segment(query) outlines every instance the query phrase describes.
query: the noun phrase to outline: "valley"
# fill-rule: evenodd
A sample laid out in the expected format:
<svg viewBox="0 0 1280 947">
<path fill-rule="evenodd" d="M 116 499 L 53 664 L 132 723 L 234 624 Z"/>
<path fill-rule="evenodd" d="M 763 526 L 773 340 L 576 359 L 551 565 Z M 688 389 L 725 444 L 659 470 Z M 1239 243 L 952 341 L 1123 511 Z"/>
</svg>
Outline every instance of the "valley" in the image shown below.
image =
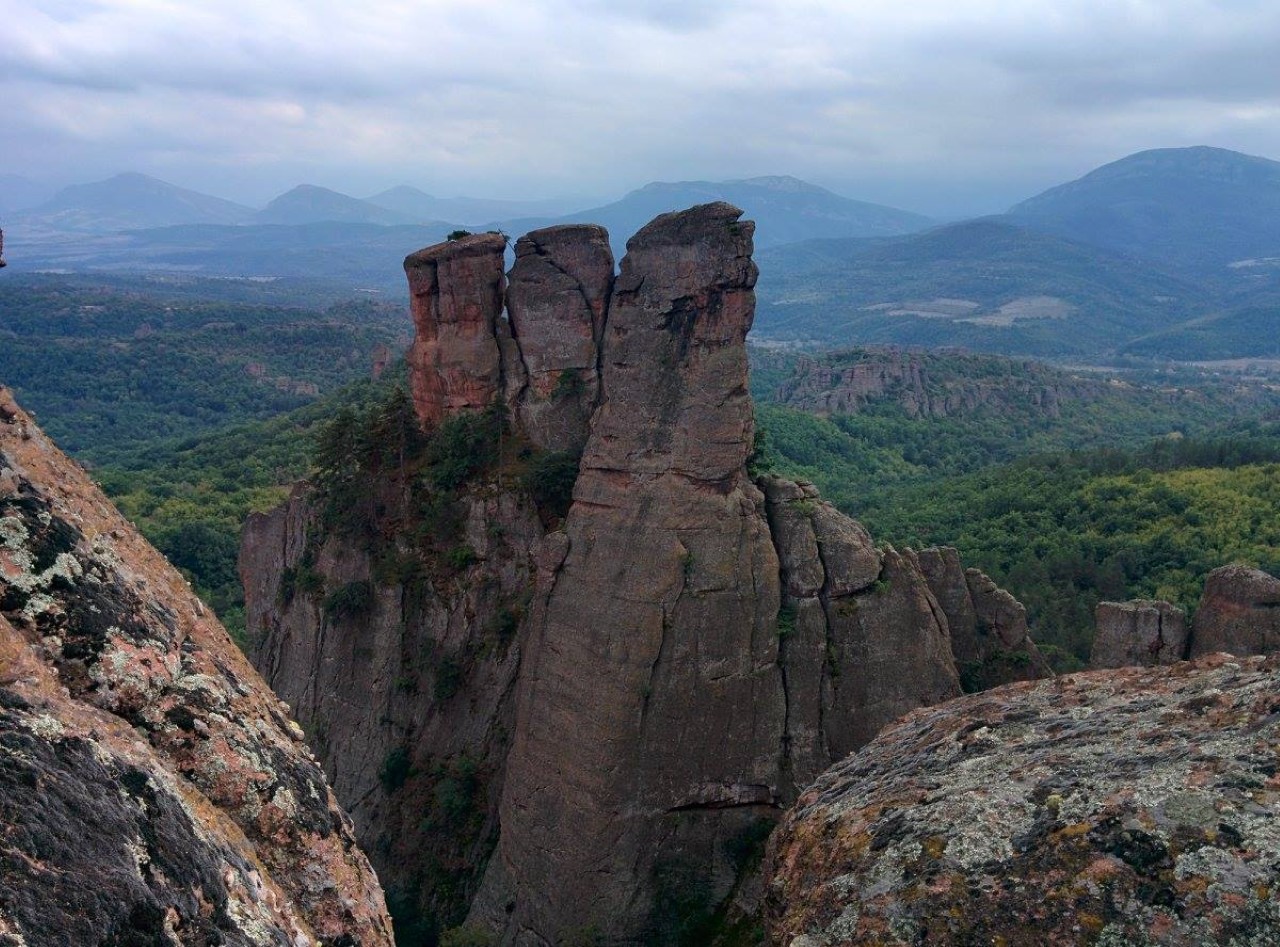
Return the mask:
<svg viewBox="0 0 1280 947">
<path fill-rule="evenodd" d="M 89 470 L 77 503 L 117 507 L 131 525 L 103 527 L 114 543 L 157 549 L 178 571 L 146 561 L 195 618 L 207 649 L 250 659 L 316 753 L 311 796 L 333 793 L 382 882 L 398 945 L 795 943 L 844 931 L 844 896 L 805 891 L 832 851 L 860 872 L 927 857 L 981 875 L 963 847 L 983 845 L 944 807 L 885 822 L 876 807 L 901 787 L 840 761 L 924 754 L 928 727 L 958 734 L 939 773 L 963 784 L 965 753 L 998 771 L 1038 727 L 1059 728 L 1050 688 L 1103 716 L 1078 732 L 1081 754 L 1110 739 L 1132 769 L 1141 753 L 1108 730 L 1114 717 L 1186 698 L 1221 714 L 1225 759 L 1252 759 L 1242 722 L 1276 674 L 1265 629 L 1240 655 L 1240 696 L 1213 697 L 1230 667 L 1204 651 L 1169 678 L 1130 669 L 1036 683 L 1091 667 L 1100 602 L 1157 598 L 1203 622 L 1264 609 L 1280 566 L 1280 387 L 1275 272 L 1239 261 L 1274 256 L 1273 235 L 1231 187 L 1273 188 L 1270 162 L 1190 150 L 1134 156 L 996 217 L 951 224 L 844 198 L 788 177 L 649 186 L 590 212 L 607 230 L 559 207 L 435 198 L 404 188 L 362 201 L 319 188 L 296 188 L 259 211 L 129 178 L 123 204 L 72 188 L 20 221 L 0 291 L 0 380 L 18 400 L 1 402 L 0 509 L 20 524 L 0 535 L 0 629 L 31 662 L 77 668 L 75 701 L 143 727 L 168 754 L 133 760 L 160 786 L 189 750 L 164 722 L 181 684 L 140 686 L 97 669 L 101 649 L 134 647 L 89 624 L 49 542 L 96 575 L 116 562 L 85 538 L 46 537 L 31 503 L 60 503 L 32 471 L 69 468 L 46 434 Z M 1018 786 L 1038 830 L 982 812 L 998 839 L 1017 831 L 1066 866 L 1084 850 L 1056 847 L 1072 824 L 1091 825 L 1081 846 L 1115 850 L 1107 814 L 1066 786 Z M 334 932 L 325 944 L 389 943 L 380 891 L 342 919 L 278 865 L 280 929 L 304 914 Z M 1238 239 L 1217 258 L 1168 244 L 1225 201 Z M 981 918 L 956 894 L 954 922 L 1002 938 L 1035 907 L 1012 896 Z M 836 797 L 851 840 L 868 830 L 886 845 L 814 850 L 811 824 Z M 161 602 L 155 627 L 120 632 L 153 639 L 146 674 L 177 659 Z M 1178 890 L 1199 917 L 1247 932 L 1254 917 Z M 1271 844 L 1257 825 L 1224 816 L 1223 853 Z M 434 208 L 529 215 L 466 228 L 422 218 Z M 1190 174 L 1215 181 L 1172 210 L 1158 181 Z M 1116 220 L 1099 211 L 1125 186 L 1152 207 Z M 1163 919 L 1163 903 L 1131 868 L 1125 891 Z M 30 729 L 24 705 L 0 703 L 0 732 Z M 326 856 L 326 868 L 368 886 L 365 863 Z M 1125 913 L 1100 905 L 1098 930 L 1130 931 Z M 148 587 L 124 568 L 120 611 Z M 1249 581 L 1217 589 L 1210 574 L 1231 564 Z M 862 936 L 883 935 L 879 904 L 860 918 Z M 1176 759 L 1162 778 L 1197 792 Z M 919 896 L 906 881 L 891 891 L 907 905 Z M 202 782 L 233 821 L 246 816 Z M 920 932 L 934 922 L 891 906 Z"/>
</svg>

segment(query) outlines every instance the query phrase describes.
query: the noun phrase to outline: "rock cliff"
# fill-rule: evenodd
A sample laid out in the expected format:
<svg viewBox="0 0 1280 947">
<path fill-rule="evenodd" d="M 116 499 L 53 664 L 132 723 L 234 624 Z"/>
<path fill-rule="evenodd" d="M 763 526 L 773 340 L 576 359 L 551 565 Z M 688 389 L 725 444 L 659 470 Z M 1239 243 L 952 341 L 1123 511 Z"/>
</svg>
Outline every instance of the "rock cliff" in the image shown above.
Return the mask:
<svg viewBox="0 0 1280 947">
<path fill-rule="evenodd" d="M 917 552 L 915 560 L 946 617 L 952 651 L 964 690 L 969 693 L 1017 680 L 1032 680 L 1053 676 L 1049 666 L 1030 635 L 1024 606 L 980 570 L 962 568 L 957 550 L 951 547 L 934 547 Z"/>
<path fill-rule="evenodd" d="M 430 248 L 406 259 L 419 335 L 410 360 L 414 406 L 432 444 L 475 443 L 459 433 L 497 422 L 499 439 L 479 474 L 443 488 L 439 466 L 374 475 L 351 530 L 332 529 L 333 503 L 300 489 L 286 508 L 254 518 L 246 529 L 241 563 L 258 666 L 317 738 L 318 751 L 396 901 L 427 930 L 469 918 L 504 944 L 675 943 L 708 938 L 732 901 L 751 900 L 742 883 L 768 831 L 804 784 L 904 712 L 959 695 L 955 635 L 916 554 L 876 548 L 863 528 L 822 501 L 812 486 L 748 473 L 755 432 L 744 346 L 754 313 L 753 226 L 728 204 L 713 204 L 659 217 L 632 238 L 616 278 L 605 232 L 593 227 L 554 228 L 519 239 L 511 274 L 501 275 L 502 239 L 485 234 Z M 958 570 L 975 619 L 962 635 L 998 628 L 993 638 L 1033 653 L 1006 600 Z M 568 457 L 572 503 L 549 513 L 529 473 Z M 457 522 L 452 547 L 421 537 Z M 338 608 L 356 588 L 360 608 Z"/>
<path fill-rule="evenodd" d="M 1065 402 L 1099 400 L 1107 391 L 1105 383 L 1060 372 L 1039 363 L 972 354 L 951 353 L 943 354 L 921 350 L 870 347 L 829 355 L 802 358 L 790 376 L 776 391 L 777 402 L 818 414 L 859 414 L 872 404 L 888 401 L 897 403 L 908 417 L 943 418 L 985 411 L 998 415 L 1013 414 L 1058 418 Z"/>
<path fill-rule="evenodd" d="M 172 567 L 125 522 L 88 478 L 47 439 L 0 388 L 0 813 L 0 943 L 22 945 L 182 943 L 186 944 L 389 945 L 392 939 L 381 890 L 297 725 Z"/>
<path fill-rule="evenodd" d="M 1280 938 L 1280 902 L 1275 881 L 1280 854 L 1280 782 L 1275 749 L 1280 741 L 1280 657 L 1237 659 L 1215 655 L 1163 668 L 1091 672 L 1045 682 L 1015 684 L 932 708 L 917 710 L 883 731 L 872 743 L 831 770 L 809 788 L 771 841 L 766 873 L 769 934 L 777 947 L 934 944 L 1103 945 L 1275 944 Z"/>
</svg>

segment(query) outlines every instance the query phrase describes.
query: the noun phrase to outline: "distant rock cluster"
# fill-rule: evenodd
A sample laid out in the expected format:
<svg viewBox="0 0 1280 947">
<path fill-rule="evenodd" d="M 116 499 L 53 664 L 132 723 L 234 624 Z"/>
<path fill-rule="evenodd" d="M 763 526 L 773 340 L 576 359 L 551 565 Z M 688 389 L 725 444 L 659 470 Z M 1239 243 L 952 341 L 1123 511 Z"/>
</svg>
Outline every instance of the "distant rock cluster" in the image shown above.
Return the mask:
<svg viewBox="0 0 1280 947">
<path fill-rule="evenodd" d="M 1256 568 L 1232 564 L 1215 570 L 1207 577 L 1202 597 L 1191 623 L 1183 610 L 1163 601 L 1102 602 L 1097 608 L 1095 637 L 1090 662 L 1092 668 L 1165 665 L 1217 652 L 1225 652 L 1240 656 L 1262 655 L 1280 651 L 1280 580 Z"/>
</svg>

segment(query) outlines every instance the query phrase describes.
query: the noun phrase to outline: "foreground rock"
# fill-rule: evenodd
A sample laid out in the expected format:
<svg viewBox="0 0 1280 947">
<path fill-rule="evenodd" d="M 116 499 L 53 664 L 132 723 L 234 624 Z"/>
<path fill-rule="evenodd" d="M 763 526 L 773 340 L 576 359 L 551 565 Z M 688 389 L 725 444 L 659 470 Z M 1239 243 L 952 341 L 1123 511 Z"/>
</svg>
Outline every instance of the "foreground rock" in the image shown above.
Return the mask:
<svg viewBox="0 0 1280 947">
<path fill-rule="evenodd" d="M 1101 602 L 1095 610 L 1095 635 L 1090 658 L 1090 668 L 1097 669 L 1167 665 L 1186 659 L 1189 643 L 1189 632 L 1185 611 L 1167 602 L 1155 600 L 1136 600 L 1127 602 Z"/>
<path fill-rule="evenodd" d="M 79 468 L 55 448 L 0 388 L 0 813 L 0 944 L 161 944 L 391 945 L 390 929 L 379 885 L 297 727 L 179 575 L 125 522 Z"/>
<path fill-rule="evenodd" d="M 832 947 L 857 944 L 1172 945 L 1280 943 L 1280 776 L 1276 776 L 1280 738 L 1280 657 L 1237 659 L 1218 654 L 1168 668 L 1087 673 L 1034 684 L 1017 684 L 912 713 L 880 734 L 874 742 L 827 773 L 807 791 L 771 843 L 767 900 L 770 940 L 781 947 Z"/>
</svg>

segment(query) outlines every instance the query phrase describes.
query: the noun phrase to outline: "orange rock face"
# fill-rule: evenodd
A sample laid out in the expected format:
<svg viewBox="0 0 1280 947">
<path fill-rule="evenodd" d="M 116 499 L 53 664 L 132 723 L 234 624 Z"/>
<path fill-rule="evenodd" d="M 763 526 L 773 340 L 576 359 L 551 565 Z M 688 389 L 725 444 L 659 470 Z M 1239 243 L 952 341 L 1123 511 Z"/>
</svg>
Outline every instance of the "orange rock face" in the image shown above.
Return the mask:
<svg viewBox="0 0 1280 947">
<path fill-rule="evenodd" d="M 485 409 L 502 392 L 502 368 L 501 339 L 511 336 L 502 316 L 505 286 L 504 264 L 505 238 L 495 234 L 476 234 L 431 247 L 405 258 L 416 336 L 409 354 L 411 386 L 417 412 L 424 424 L 432 427 L 453 411 Z"/>
<path fill-rule="evenodd" d="M 78 943 L 258 943 L 390 946 L 392 937 L 381 890 L 299 729 L 180 575 L 123 520 L 84 472 L 56 449 L 0 388 L 0 808 L 7 822 L 0 854 L 0 942 L 30 945 Z"/>
</svg>

